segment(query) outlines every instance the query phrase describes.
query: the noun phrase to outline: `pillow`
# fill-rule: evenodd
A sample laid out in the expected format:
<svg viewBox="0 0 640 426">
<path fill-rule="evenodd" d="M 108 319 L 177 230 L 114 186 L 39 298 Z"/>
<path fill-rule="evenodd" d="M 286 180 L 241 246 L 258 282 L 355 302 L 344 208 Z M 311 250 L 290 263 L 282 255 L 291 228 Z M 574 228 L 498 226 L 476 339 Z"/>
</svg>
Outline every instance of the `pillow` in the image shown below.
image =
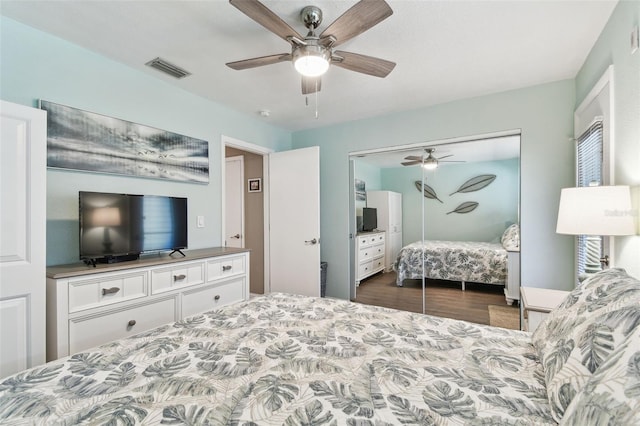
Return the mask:
<svg viewBox="0 0 640 426">
<path fill-rule="evenodd" d="M 587 382 L 583 389 L 575 395 L 559 424 L 580 426 L 585 425 L 640 425 L 640 328 L 636 327 L 633 332 L 629 335 L 598 369 Z M 640 317 L 636 317 L 637 322 Z"/>
<path fill-rule="evenodd" d="M 609 269 L 595 274 L 570 293 L 567 297 L 540 325 L 532 335 L 532 342 L 537 350 L 544 370 L 548 397 L 553 417 L 559 421 L 577 393 L 581 392 L 590 378 L 608 359 L 640 322 L 640 281 L 630 276 L 622 269 Z"/>
<path fill-rule="evenodd" d="M 512 224 L 505 230 L 502 236 L 501 241 L 502 244 L 505 249 L 511 251 L 519 251 L 520 245 L 519 227 L 518 224 Z"/>
</svg>

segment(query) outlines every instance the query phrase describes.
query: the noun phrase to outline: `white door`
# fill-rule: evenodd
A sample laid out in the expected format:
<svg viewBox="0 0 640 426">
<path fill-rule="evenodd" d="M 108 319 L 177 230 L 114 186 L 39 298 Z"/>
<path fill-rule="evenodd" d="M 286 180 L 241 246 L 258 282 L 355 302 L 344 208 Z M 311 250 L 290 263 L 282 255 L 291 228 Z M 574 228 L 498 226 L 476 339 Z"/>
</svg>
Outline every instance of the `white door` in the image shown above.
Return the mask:
<svg viewBox="0 0 640 426">
<path fill-rule="evenodd" d="M 225 246 L 229 247 L 244 248 L 244 156 L 226 157 L 225 169 Z"/>
<path fill-rule="evenodd" d="M 270 292 L 283 292 L 311 296 L 320 296 L 320 239 L 319 146 L 269 154 L 269 188 L 270 224 Z"/>
<path fill-rule="evenodd" d="M 46 111 L 6 102 L 0 100 L 0 341 L 0 378 L 45 362 L 45 340 L 46 249 L 45 245 L 46 213 Z"/>
</svg>

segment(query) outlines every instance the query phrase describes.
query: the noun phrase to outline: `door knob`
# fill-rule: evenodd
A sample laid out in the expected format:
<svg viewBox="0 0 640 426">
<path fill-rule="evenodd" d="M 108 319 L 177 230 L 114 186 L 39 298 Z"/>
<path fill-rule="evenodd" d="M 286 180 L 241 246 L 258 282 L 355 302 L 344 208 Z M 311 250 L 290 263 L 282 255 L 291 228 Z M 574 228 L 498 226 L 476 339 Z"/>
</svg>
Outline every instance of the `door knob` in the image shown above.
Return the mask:
<svg viewBox="0 0 640 426">
<path fill-rule="evenodd" d="M 240 239 L 240 234 L 236 234 L 232 236 L 229 238 L 236 239 Z"/>
<path fill-rule="evenodd" d="M 315 238 L 311 239 L 313 240 L 305 240 L 305 244 L 310 245 L 314 245 L 318 243 L 318 240 Z"/>
</svg>

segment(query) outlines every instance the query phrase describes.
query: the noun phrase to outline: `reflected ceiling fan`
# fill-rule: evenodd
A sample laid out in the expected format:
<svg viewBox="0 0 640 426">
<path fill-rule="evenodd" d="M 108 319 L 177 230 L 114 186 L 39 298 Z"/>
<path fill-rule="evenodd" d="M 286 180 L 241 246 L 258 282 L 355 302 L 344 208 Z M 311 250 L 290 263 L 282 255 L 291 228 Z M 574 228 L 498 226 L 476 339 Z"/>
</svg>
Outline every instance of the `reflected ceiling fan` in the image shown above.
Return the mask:
<svg viewBox="0 0 640 426">
<path fill-rule="evenodd" d="M 230 0 L 231 4 L 249 17 L 286 41 L 291 44 L 291 53 L 284 53 L 231 62 L 225 64 L 236 71 L 273 64 L 286 61 L 292 61 L 296 69 L 302 76 L 302 94 L 308 94 L 320 91 L 321 77 L 328 69 L 331 64 L 349 70 L 383 78 L 391 72 L 396 63 L 373 57 L 333 49 L 337 46 L 366 31 L 390 16 L 393 12 L 388 4 L 383 0 L 361 0 L 339 17 L 320 34 L 316 35 L 315 31 L 322 21 L 322 12 L 317 6 L 305 6 L 301 12 L 301 19 L 308 30 L 307 35 L 303 37 L 273 12 L 257 0 Z"/>
<path fill-rule="evenodd" d="M 453 156 L 453 154 L 446 155 L 441 157 L 436 157 L 432 154 L 437 150 L 434 148 L 426 148 L 424 156 L 409 156 L 405 157 L 405 160 L 411 160 L 400 163 L 404 166 L 411 166 L 421 164 L 425 169 L 430 170 L 437 168 L 440 162 L 457 163 L 463 163 L 466 161 L 447 160 L 443 160 L 444 158 L 448 158 Z"/>
</svg>

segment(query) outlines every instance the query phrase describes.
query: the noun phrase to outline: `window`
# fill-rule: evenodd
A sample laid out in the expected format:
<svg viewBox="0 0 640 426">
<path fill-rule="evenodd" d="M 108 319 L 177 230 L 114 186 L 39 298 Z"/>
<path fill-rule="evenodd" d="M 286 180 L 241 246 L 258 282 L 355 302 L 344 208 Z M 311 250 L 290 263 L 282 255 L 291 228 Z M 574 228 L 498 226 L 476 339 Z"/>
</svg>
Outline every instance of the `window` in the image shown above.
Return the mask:
<svg viewBox="0 0 640 426">
<path fill-rule="evenodd" d="M 597 117 L 591 126 L 581 135 L 577 138 L 577 179 L 576 186 L 580 187 L 589 186 L 599 186 L 603 184 L 603 124 L 602 117 Z M 578 277 L 588 274 L 597 272 L 602 269 L 600 259 L 603 255 L 603 238 L 600 236 L 588 236 L 580 235 L 577 240 L 577 271 Z"/>
<path fill-rule="evenodd" d="M 614 178 L 611 167 L 614 146 L 613 123 L 613 104 L 614 66 L 610 65 L 576 109 L 574 113 L 574 133 L 577 144 L 576 149 L 576 186 L 603 185 L 614 185 Z M 580 282 L 590 273 L 596 272 L 602 269 L 599 259 L 605 254 L 610 257 L 610 261 L 614 262 L 612 250 L 614 241 L 612 237 L 586 236 L 581 236 L 576 239 L 576 282 Z"/>
</svg>

